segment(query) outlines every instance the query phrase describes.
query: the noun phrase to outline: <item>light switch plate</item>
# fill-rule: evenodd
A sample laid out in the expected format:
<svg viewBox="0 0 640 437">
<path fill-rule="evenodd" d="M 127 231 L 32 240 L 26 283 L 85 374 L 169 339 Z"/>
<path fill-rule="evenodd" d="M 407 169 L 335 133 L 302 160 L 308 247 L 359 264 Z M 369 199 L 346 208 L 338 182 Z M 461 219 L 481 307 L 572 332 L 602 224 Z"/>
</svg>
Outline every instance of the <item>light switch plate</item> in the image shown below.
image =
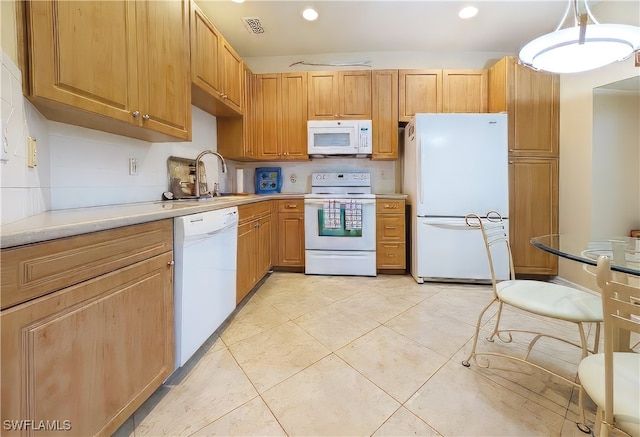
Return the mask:
<svg viewBox="0 0 640 437">
<path fill-rule="evenodd" d="M 27 165 L 29 168 L 33 168 L 37 166 L 37 143 L 35 138 L 31 137 L 27 137 Z"/>
</svg>

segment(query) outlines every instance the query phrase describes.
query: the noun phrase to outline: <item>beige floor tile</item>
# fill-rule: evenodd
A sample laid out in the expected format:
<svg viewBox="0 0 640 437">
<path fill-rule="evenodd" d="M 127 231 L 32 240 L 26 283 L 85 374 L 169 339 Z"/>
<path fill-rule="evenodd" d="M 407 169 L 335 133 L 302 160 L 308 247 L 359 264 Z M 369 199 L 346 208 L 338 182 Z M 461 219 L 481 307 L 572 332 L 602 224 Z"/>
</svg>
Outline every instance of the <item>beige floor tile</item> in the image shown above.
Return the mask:
<svg viewBox="0 0 640 437">
<path fill-rule="evenodd" d="M 239 364 L 260 393 L 298 372 L 329 354 L 331 352 L 293 322 L 287 322 L 277 327 L 231 345 L 229 349 Z"/>
<path fill-rule="evenodd" d="M 400 405 L 385 393 L 334 355 L 330 355 L 301 372 L 265 392 L 262 396 L 266 403 L 289 435 L 302 436 L 318 436 L 322 435 L 337 436 L 370 435 L 386 421 Z"/>
<path fill-rule="evenodd" d="M 405 275 L 403 276 L 389 275 L 382 281 L 374 285 L 372 289 L 385 296 L 391 298 L 398 298 L 403 299 L 415 304 L 419 303 L 441 291 L 440 285 L 433 283 L 417 284 L 411 276 Z"/>
<path fill-rule="evenodd" d="M 289 320 L 289 318 L 279 311 L 269 303 L 261 299 L 252 299 L 234 314 L 230 318 L 220 334 L 222 339 L 227 346 L 277 326 Z"/>
<path fill-rule="evenodd" d="M 286 434 L 271 412 L 260 397 L 257 397 L 252 400 L 230 412 L 224 416 L 191 435 L 193 436 L 285 436 Z"/>
<path fill-rule="evenodd" d="M 430 310 L 426 307 L 420 304 L 413 307 L 396 317 L 385 323 L 386 326 L 442 355 L 449 357 L 456 353 L 473 335 L 475 331 L 475 327 L 445 315 Z"/>
<path fill-rule="evenodd" d="M 180 436 L 189 435 L 257 396 L 258 394 L 226 348 L 204 355 L 197 364 L 179 384 L 171 388 L 162 386 L 134 415 L 135 436 Z"/>
<path fill-rule="evenodd" d="M 564 423 L 564 417 L 544 408 L 537 404 L 509 390 L 496 388 L 496 384 L 475 372 L 470 371 L 451 360 L 406 403 L 405 407 L 414 413 L 442 435 L 449 436 L 513 436 L 558 435 Z"/>
<path fill-rule="evenodd" d="M 286 316 L 293 319 L 331 304 L 335 301 L 324 295 L 320 289 L 316 289 L 304 287 L 288 289 L 266 296 L 263 296 L 263 298 Z"/>
<path fill-rule="evenodd" d="M 459 284 L 451 284 L 441 292 L 421 302 L 420 305 L 432 311 L 438 312 L 471 325 L 475 326 L 480 313 L 493 299 L 493 293 L 489 286 L 466 286 Z M 483 317 L 483 326 L 497 312 L 498 304 L 496 303 L 487 310 Z"/>
<path fill-rule="evenodd" d="M 342 359 L 401 403 L 405 402 L 414 393 L 446 362 L 447 358 L 384 326 L 380 326 L 336 352 Z"/>
<path fill-rule="evenodd" d="M 363 291 L 356 295 L 344 300 L 344 302 L 356 309 L 362 314 L 379 322 L 383 323 L 415 305 L 412 302 L 394 297 L 388 297 L 372 288 Z"/>
<path fill-rule="evenodd" d="M 427 436 L 429 437 L 436 436 L 440 435 L 419 418 L 402 406 L 373 434 L 374 437 L 393 436 Z"/>
<path fill-rule="evenodd" d="M 304 315 L 292 321 L 299 326 L 325 346 L 332 351 L 336 350 L 379 326 L 378 322 L 359 313 L 352 306 L 347 303 L 341 302 L 337 302 L 333 304 Z"/>
</svg>

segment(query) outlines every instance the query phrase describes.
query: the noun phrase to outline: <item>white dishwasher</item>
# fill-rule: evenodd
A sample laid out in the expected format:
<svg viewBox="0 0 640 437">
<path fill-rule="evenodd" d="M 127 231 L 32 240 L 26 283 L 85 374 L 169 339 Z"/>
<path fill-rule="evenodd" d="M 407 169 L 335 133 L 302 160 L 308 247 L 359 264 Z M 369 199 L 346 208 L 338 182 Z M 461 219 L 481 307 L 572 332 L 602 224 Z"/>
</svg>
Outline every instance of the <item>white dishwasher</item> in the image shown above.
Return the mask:
<svg viewBox="0 0 640 437">
<path fill-rule="evenodd" d="M 238 211 L 236 207 L 217 210 L 174 218 L 174 248 L 175 270 L 174 276 L 175 334 L 175 369 L 182 366 L 224 321 L 236 307 L 236 268 Z"/>
</svg>

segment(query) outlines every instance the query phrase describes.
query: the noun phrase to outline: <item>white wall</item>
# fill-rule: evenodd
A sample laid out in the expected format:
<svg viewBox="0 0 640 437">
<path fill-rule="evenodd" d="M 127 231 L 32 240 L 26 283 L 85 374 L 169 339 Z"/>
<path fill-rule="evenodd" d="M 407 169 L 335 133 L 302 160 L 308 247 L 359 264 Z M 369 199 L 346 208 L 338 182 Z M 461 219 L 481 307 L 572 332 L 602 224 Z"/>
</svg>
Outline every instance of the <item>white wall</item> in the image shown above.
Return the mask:
<svg viewBox="0 0 640 437">
<path fill-rule="evenodd" d="M 640 88 L 634 91 L 624 91 L 605 89 L 595 89 L 593 99 L 593 138 L 591 235 L 594 240 L 611 237 L 628 235 L 630 229 L 640 229 Z"/>
<path fill-rule="evenodd" d="M 2 160 L 0 164 L 0 213 L 1 223 L 6 223 L 49 210 L 51 205 L 48 134 L 48 123 L 41 115 L 22 95 L 22 82 L 20 70 L 10 58 L 2 51 L 0 53 L 2 60 L 0 72 L 1 88 L 0 87 Z M 36 138 L 38 149 L 38 165 L 34 168 L 27 168 L 26 140 L 28 136 Z"/>
</svg>

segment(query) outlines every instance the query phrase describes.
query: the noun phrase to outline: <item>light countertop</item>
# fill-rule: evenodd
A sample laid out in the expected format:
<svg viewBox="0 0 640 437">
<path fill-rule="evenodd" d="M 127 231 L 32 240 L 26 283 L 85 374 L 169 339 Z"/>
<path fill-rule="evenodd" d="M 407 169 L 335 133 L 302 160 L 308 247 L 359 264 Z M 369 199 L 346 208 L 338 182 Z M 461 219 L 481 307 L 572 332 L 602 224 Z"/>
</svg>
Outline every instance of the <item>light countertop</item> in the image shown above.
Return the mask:
<svg viewBox="0 0 640 437">
<path fill-rule="evenodd" d="M 289 194 L 282 193 L 273 195 L 249 195 L 227 196 L 201 200 L 167 201 L 159 201 L 81 208 L 49 211 L 1 226 L 0 237 L 0 248 L 6 248 L 115 228 L 125 226 L 230 207 L 264 200 L 305 198 L 303 193 Z M 376 197 L 394 199 L 404 199 L 407 195 L 397 194 L 383 194 Z"/>
</svg>

